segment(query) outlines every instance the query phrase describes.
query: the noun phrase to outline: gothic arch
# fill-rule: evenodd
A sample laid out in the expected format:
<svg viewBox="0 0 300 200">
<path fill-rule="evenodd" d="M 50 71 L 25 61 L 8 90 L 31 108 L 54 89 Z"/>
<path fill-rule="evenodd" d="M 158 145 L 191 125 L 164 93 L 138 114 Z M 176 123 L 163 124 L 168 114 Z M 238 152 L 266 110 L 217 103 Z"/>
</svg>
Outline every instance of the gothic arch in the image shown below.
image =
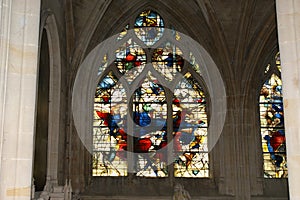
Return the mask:
<svg viewBox="0 0 300 200">
<path fill-rule="evenodd" d="M 101 77 L 103 70 L 99 71 L 99 67 L 105 54 L 107 54 L 107 61 L 108 65 L 113 62 L 115 58 L 114 53 L 117 48 L 122 44 L 117 41 L 118 34 L 117 34 L 99 44 L 92 50 L 90 52 L 80 66 L 74 83 L 72 101 L 72 109 L 74 122 L 81 141 L 89 152 L 92 152 L 91 138 L 93 119 L 92 112 L 93 114 L 93 103 L 96 86 L 99 80 L 99 73 Z M 192 39 L 186 36 L 182 36 L 183 40 L 177 41 L 176 45 L 183 47 L 182 52 L 193 52 L 199 65 L 203 67 L 202 75 L 204 80 L 208 87 L 207 88 L 210 95 L 218 103 L 212 104 L 212 113 L 218 114 L 220 118 L 217 119 L 212 116 L 212 121 L 216 120 L 215 123 L 211 123 L 211 132 L 214 133 L 219 132 L 221 135 L 222 129 L 217 123 L 224 123 L 226 113 L 227 112 L 221 109 L 226 109 L 226 98 L 225 89 L 217 67 L 210 55 L 202 46 Z M 209 149 L 213 148 L 219 135 L 214 135 L 209 141 Z M 203 180 L 209 182 L 212 180 Z M 144 44 L 143 48 L 147 48 Z M 184 59 L 189 60 L 189 57 Z"/>
<path fill-rule="evenodd" d="M 171 24 L 176 26 L 176 30 L 186 34 L 198 41 L 200 40 L 206 48 L 210 48 L 210 45 L 204 43 L 208 42 L 204 37 L 212 37 L 211 33 L 217 29 L 219 34 L 221 33 L 221 29 L 215 18 L 210 14 L 211 10 L 208 11 L 209 18 L 213 21 L 215 26 L 213 28 L 209 27 L 207 19 L 203 13 L 203 10 L 199 10 L 199 19 L 195 18 L 194 20 L 200 20 L 205 27 L 201 29 L 201 36 L 199 36 L 197 27 L 193 28 L 193 24 L 185 14 L 191 8 L 189 2 L 181 2 L 182 9 L 178 10 L 175 12 L 171 5 L 168 4 L 163 1 L 154 2 L 150 1 L 137 1 L 123 2 L 127 5 L 122 5 L 122 13 L 118 10 L 120 6 L 116 7 L 117 2 L 107 1 L 104 4 L 96 3 L 94 10 L 90 16 L 86 27 L 80 35 L 78 45 L 74 52 L 74 56 L 71 65 L 76 69 L 77 69 L 89 52 L 99 43 L 112 35 L 117 34 L 127 25 L 128 21 L 126 21 L 129 16 L 133 16 L 132 21 L 138 15 L 140 11 L 146 8 L 152 9 L 161 12 L 163 18 Z M 222 35 L 218 35 L 218 40 L 224 49 L 227 49 L 223 41 Z M 213 49 L 206 49 L 211 53 L 220 48 Z M 117 22 L 117 26 L 107 26 L 107 24 L 113 24 Z M 76 73 L 75 69 L 72 74 L 75 79 Z M 225 51 L 226 56 L 229 61 L 227 51 Z M 194 1 L 195 7 L 199 6 Z M 97 34 L 100 32 L 104 33 L 106 34 Z M 117 11 L 118 15 L 114 15 Z M 207 8 L 211 9 L 211 7 Z"/>
<path fill-rule="evenodd" d="M 45 33 L 48 39 L 49 55 L 49 66 L 50 70 L 49 79 L 49 105 L 48 128 L 48 139 L 47 162 L 47 179 L 51 180 L 51 183 L 58 184 L 59 178 L 58 172 L 59 170 L 59 146 L 60 142 L 61 126 L 60 122 L 61 110 L 61 55 L 60 44 L 57 25 L 54 14 L 48 10 L 41 13 L 41 18 L 40 41 L 43 36 L 43 30 L 45 30 L 44 35 Z M 41 51 L 41 49 L 38 50 Z"/>
</svg>

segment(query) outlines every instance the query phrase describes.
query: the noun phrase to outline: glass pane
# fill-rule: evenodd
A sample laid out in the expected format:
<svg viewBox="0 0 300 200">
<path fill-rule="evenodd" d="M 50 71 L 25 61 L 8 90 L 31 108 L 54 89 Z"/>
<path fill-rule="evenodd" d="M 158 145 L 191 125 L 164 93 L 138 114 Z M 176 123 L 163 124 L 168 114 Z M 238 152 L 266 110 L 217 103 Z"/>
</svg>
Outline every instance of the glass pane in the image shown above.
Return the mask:
<svg viewBox="0 0 300 200">
<path fill-rule="evenodd" d="M 179 41 L 180 39 L 181 41 L 181 37 L 178 31 L 177 32 L 173 26 L 172 28 L 172 34 L 175 40 Z"/>
<path fill-rule="evenodd" d="M 102 78 L 97 85 L 94 98 L 93 127 L 93 176 L 128 176 L 128 163 L 132 164 L 136 172 L 136 176 L 145 177 L 168 177 L 166 145 L 172 141 L 166 136 L 173 134 L 174 152 L 177 156 L 174 165 L 174 173 L 176 177 L 209 177 L 209 159 L 207 147 L 207 128 L 206 99 L 202 89 L 189 72 L 184 76 L 185 80 L 181 81 L 172 95 L 169 91 L 168 106 L 165 89 L 153 75 L 154 74 L 173 82 L 176 75 L 183 72 L 184 62 L 182 50 L 171 42 L 158 43 L 163 36 L 164 30 L 164 22 L 159 14 L 151 10 L 146 10 L 139 14 L 133 24 L 127 24 L 116 39 L 123 44 L 114 52 L 115 62 L 109 66 L 107 62 L 109 54 L 105 55 L 98 71 L 99 77 L 108 66 L 111 71 Z M 132 96 L 127 98 L 125 89 L 119 83 L 113 72 L 125 79 L 126 89 L 130 89 L 137 77 L 146 74 L 144 79 L 138 82 L 139 84 Z M 150 61 L 153 67 L 161 76 L 153 72 L 143 73 L 147 62 L 146 52 L 153 52 Z M 171 41 L 176 43 L 182 39 L 180 34 L 173 28 Z M 200 68 L 191 52 L 191 65 L 196 72 L 200 73 Z M 131 35 L 128 30 L 134 25 L 135 35 Z M 171 117 L 173 113 L 173 119 L 167 125 L 167 116 Z M 158 48 L 152 51 L 150 47 L 157 43 Z M 142 42 L 150 48 L 144 48 Z M 127 150 L 134 153 L 134 155 L 127 153 Z M 132 123 L 127 119 L 132 118 Z M 188 71 L 193 69 L 185 69 Z"/>
<path fill-rule="evenodd" d="M 164 29 L 164 23 L 162 18 L 155 12 L 150 10 L 147 10 L 143 12 L 139 14 L 139 15 L 136 19 L 134 26 L 135 26 L 135 30 L 136 36 L 148 46 L 152 46 L 154 44 L 162 37 Z"/>
<path fill-rule="evenodd" d="M 178 155 L 174 163 L 175 177 L 209 177 L 209 161 L 207 143 L 207 124 L 206 101 L 203 90 L 199 84 L 195 81 L 190 73 L 187 73 L 184 80 L 180 82 L 174 92 L 173 106 L 173 118 L 174 150 L 176 155 Z"/>
<path fill-rule="evenodd" d="M 98 85 L 95 93 L 94 106 L 93 136 L 93 176 L 127 176 L 127 163 L 126 159 L 127 141 L 127 135 L 122 127 L 124 127 L 124 119 L 126 115 L 126 97 L 125 90 L 121 86 L 117 85 L 117 78 L 111 72 L 101 80 Z"/>
<path fill-rule="evenodd" d="M 152 58 L 152 63 L 154 68 L 163 75 L 166 79 L 172 81 L 175 76 L 178 72 L 181 72 L 184 65 L 184 59 L 183 59 L 181 50 L 177 47 L 169 42 L 166 42 L 163 47 L 157 48 L 154 52 Z"/>
<path fill-rule="evenodd" d="M 129 29 L 129 25 L 128 23 L 119 35 L 117 39 L 118 41 L 121 40 L 126 36 Z"/>
<path fill-rule="evenodd" d="M 264 165 L 264 176 L 267 178 L 282 178 L 287 177 L 286 147 L 285 141 L 284 120 L 284 115 L 282 95 L 282 84 L 280 78 L 274 74 L 265 83 L 261 88 L 260 97 L 260 118 L 261 130 L 262 142 Z"/>
<path fill-rule="evenodd" d="M 130 84 L 144 68 L 146 63 L 146 55 L 143 49 L 138 45 L 130 39 L 125 43 L 122 46 L 116 50 L 116 58 L 115 63 L 120 72 L 121 73 L 125 75 L 126 79 Z"/>
<path fill-rule="evenodd" d="M 280 73 L 281 71 L 281 66 L 280 57 L 280 53 L 278 52 L 275 57 L 276 65 L 279 71 Z"/>
<path fill-rule="evenodd" d="M 167 114 L 167 108 L 164 88 L 159 83 L 153 76 L 149 73 L 134 94 L 133 103 L 133 119 L 135 124 L 134 127 L 134 152 L 139 153 L 136 158 L 137 176 L 154 177 L 165 177 L 168 175 L 167 166 L 167 161 L 166 152 L 164 148 L 167 144 L 166 122 Z"/>
<path fill-rule="evenodd" d="M 274 74 L 273 74 L 269 80 L 267 80 L 261 89 L 260 94 L 260 102 L 273 103 L 277 103 L 275 102 L 282 103 L 282 82 L 280 78 Z"/>
<path fill-rule="evenodd" d="M 107 55 L 105 54 L 98 69 L 98 76 L 106 69 L 107 65 Z"/>
<path fill-rule="evenodd" d="M 190 52 L 190 64 L 191 64 L 193 69 L 198 73 L 201 75 L 200 67 L 198 63 L 197 64 L 196 59 L 192 52 Z"/>
</svg>

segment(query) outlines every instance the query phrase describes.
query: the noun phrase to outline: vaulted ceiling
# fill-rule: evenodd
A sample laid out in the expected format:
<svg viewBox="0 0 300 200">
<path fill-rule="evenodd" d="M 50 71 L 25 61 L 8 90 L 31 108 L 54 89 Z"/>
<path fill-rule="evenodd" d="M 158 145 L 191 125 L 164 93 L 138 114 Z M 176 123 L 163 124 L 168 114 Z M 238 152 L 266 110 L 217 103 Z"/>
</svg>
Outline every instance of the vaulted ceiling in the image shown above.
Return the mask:
<svg viewBox="0 0 300 200">
<path fill-rule="evenodd" d="M 72 41 L 70 47 L 74 58 L 72 62 L 73 66 L 79 65 L 87 54 L 99 43 L 110 36 L 119 33 L 130 20 L 134 20 L 138 13 L 147 8 L 155 9 L 169 24 L 173 26 L 179 31 L 188 35 L 197 41 L 211 54 L 218 66 L 222 66 L 224 77 L 232 77 L 237 76 L 244 79 L 256 70 L 257 64 L 256 59 L 265 56 L 268 63 L 270 57 L 277 49 L 276 20 L 275 4 L 274 0 L 208 0 L 189 0 L 187 1 L 177 0 L 72 0 L 66 0 L 67 31 Z"/>
</svg>

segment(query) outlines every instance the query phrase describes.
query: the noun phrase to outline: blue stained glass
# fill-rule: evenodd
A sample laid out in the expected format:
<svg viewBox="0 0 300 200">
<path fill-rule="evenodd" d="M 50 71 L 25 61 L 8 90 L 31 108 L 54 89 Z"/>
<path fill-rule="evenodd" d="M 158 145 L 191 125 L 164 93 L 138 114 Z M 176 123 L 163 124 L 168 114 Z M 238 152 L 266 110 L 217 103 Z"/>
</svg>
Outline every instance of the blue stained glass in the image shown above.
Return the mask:
<svg viewBox="0 0 300 200">
<path fill-rule="evenodd" d="M 117 49 L 115 54 L 116 56 L 115 64 L 116 64 L 119 71 L 126 76 L 126 78 L 127 82 L 131 83 L 136 77 L 144 68 L 146 63 L 146 55 L 143 49 L 138 45 L 130 39 L 125 43 L 121 46 L 121 47 Z"/>
<path fill-rule="evenodd" d="M 95 94 L 95 102 L 106 102 L 106 103 L 110 102 L 110 94 L 111 90 L 115 85 L 117 83 L 117 79 L 116 78 L 113 74 L 114 73 L 110 73 L 106 76 L 98 83 L 97 88 Z"/>
<path fill-rule="evenodd" d="M 287 170 L 286 151 L 285 137 L 284 124 L 284 113 L 282 93 L 282 83 L 280 77 L 273 73 L 270 78 L 265 82 L 261 89 L 260 94 L 260 102 L 259 106 L 260 110 L 260 115 L 261 133 L 263 154 L 264 164 L 264 174 L 265 178 L 284 178 L 288 176 Z M 279 70 L 278 65 L 280 65 L 280 59 L 276 56 L 276 66 L 267 65 L 269 66 L 269 70 L 274 70 L 277 74 L 281 74 Z"/>
<path fill-rule="evenodd" d="M 137 111 L 133 112 L 133 114 L 134 122 L 138 125 L 143 127 L 146 126 L 150 125 L 151 121 L 151 119 L 149 115 L 148 114 L 149 111 L 135 112 Z"/>
<path fill-rule="evenodd" d="M 126 104 L 122 97 L 126 97 L 125 92 L 120 86 L 116 84 L 118 80 L 112 72 L 109 72 L 99 83 L 96 90 L 94 103 L 93 142 L 93 176 L 127 176 L 127 163 L 126 159 L 127 141 L 127 135 L 123 128 L 124 121 L 126 114 L 126 109 L 123 108 Z"/>
<path fill-rule="evenodd" d="M 106 69 L 107 65 L 107 55 L 104 55 L 103 59 L 98 69 L 98 75 L 99 75 L 104 71 L 102 70 Z"/>
<path fill-rule="evenodd" d="M 145 12 L 140 13 L 135 22 L 135 32 L 136 36 L 148 46 L 152 46 L 154 44 L 162 37 L 164 30 L 164 23 L 162 18 L 155 12 L 150 10 L 143 11 Z"/>
<path fill-rule="evenodd" d="M 110 77 L 105 77 L 99 84 L 100 89 L 107 89 L 113 87 L 115 84 L 114 80 Z"/>
<path fill-rule="evenodd" d="M 167 42 L 161 47 L 157 48 L 154 52 L 152 56 L 152 61 L 153 67 L 163 75 L 168 80 L 172 81 L 178 72 L 181 72 L 183 67 L 184 67 L 184 59 L 183 59 L 181 50 L 177 47 L 169 42 Z"/>
<path fill-rule="evenodd" d="M 135 23 L 135 27 L 163 27 L 164 25 L 164 23 L 160 16 L 155 12 L 150 10 L 146 10 L 139 14 L 139 15 L 136 19 Z"/>
<path fill-rule="evenodd" d="M 93 144 L 93 176 L 128 176 L 128 165 L 134 168 L 137 177 L 169 177 L 168 162 L 168 153 L 167 148 L 168 142 L 173 142 L 174 146 L 173 153 L 177 155 L 174 165 L 174 177 L 209 177 L 209 160 L 207 146 L 207 129 L 206 98 L 200 85 L 189 72 L 184 75 L 184 79 L 177 86 L 173 94 L 164 86 L 160 84 L 160 78 L 172 82 L 178 73 L 182 73 L 185 66 L 185 62 L 181 50 L 171 42 L 160 43 L 158 47 L 153 51 L 141 48 L 139 39 L 150 48 L 163 37 L 164 29 L 164 22 L 159 14 L 151 10 L 147 10 L 138 15 L 134 24 L 128 24 L 118 36 L 117 41 L 125 41 L 115 52 L 115 62 L 109 65 L 111 71 L 102 78 L 97 85 L 94 99 Z M 105 55 L 98 71 L 98 75 L 102 74 L 107 66 L 107 56 Z M 137 83 L 135 78 L 139 79 L 138 86 L 131 96 L 127 98 L 128 90 Z M 174 41 L 182 39 L 177 31 L 173 30 Z M 134 25 L 135 35 L 128 35 L 128 29 Z M 153 68 L 146 68 L 147 61 L 152 62 Z M 159 77 L 155 77 L 153 69 L 160 73 Z M 186 65 L 186 71 L 190 71 L 190 65 Z M 134 156 L 127 156 L 129 152 L 134 152 Z M 194 58 L 192 65 L 198 66 Z M 123 79 L 119 82 L 115 74 Z M 146 75 L 141 82 L 141 74 Z M 168 122 L 167 116 L 172 117 Z M 152 58 L 147 60 L 146 55 Z M 173 135 L 173 139 L 167 138 Z M 133 120 L 128 120 L 130 116 Z"/>
<path fill-rule="evenodd" d="M 135 124 L 134 131 L 135 138 L 134 143 L 134 151 L 137 153 L 144 153 L 137 156 L 137 176 L 152 177 L 165 177 L 168 175 L 167 166 L 167 154 L 162 150 L 167 144 L 166 122 L 167 114 L 167 108 L 164 88 L 159 83 L 149 72 L 147 76 L 135 93 L 133 100 L 133 116 Z M 158 153 L 157 150 L 161 150 Z"/>
<path fill-rule="evenodd" d="M 184 80 L 180 82 L 175 90 L 173 102 L 173 120 L 174 150 L 178 156 L 174 163 L 174 169 L 175 177 L 209 177 L 209 161 L 207 145 L 207 125 L 206 102 L 204 92 L 200 85 L 195 80 L 190 73 L 187 73 Z"/>
</svg>

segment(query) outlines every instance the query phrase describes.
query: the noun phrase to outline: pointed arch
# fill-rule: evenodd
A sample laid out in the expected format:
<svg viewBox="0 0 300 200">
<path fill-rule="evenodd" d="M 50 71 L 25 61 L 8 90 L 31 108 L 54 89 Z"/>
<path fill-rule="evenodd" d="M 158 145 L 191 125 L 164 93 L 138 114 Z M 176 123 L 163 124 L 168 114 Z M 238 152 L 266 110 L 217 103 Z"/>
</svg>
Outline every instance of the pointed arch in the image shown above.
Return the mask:
<svg viewBox="0 0 300 200">
<path fill-rule="evenodd" d="M 265 72 L 266 76 L 266 80 L 260 90 L 259 106 L 260 120 L 260 128 L 262 145 L 264 168 L 264 178 L 285 178 L 288 176 L 287 171 L 286 148 L 285 140 L 284 119 L 283 99 L 282 94 L 281 70 L 280 61 L 280 56 L 278 52 L 275 57 L 275 61 L 273 65 L 267 65 Z"/>
<path fill-rule="evenodd" d="M 133 165 L 137 176 L 152 177 L 165 177 L 169 176 L 184 177 L 209 177 L 207 141 L 207 125 L 206 104 L 204 92 L 191 73 L 196 73 L 190 65 L 184 63 L 183 52 L 173 43 L 180 40 L 179 35 L 174 29 L 170 38 L 164 42 L 164 21 L 157 12 L 145 9 L 135 19 L 133 32 L 122 31 L 116 39 L 127 42 L 115 51 L 115 60 L 108 69 L 103 69 L 105 74 L 100 80 L 97 86 L 94 105 L 93 148 L 93 176 L 127 176 L 128 165 Z M 174 137 L 176 141 L 176 165 L 174 175 L 168 172 L 169 161 L 167 150 L 168 142 L 172 142 Z M 117 92 L 116 99 L 123 99 L 125 94 L 133 94 L 124 102 L 115 102 L 114 96 Z M 180 78 L 188 80 L 179 82 L 177 81 L 180 71 L 190 71 Z M 117 83 L 119 78 L 123 78 L 125 82 L 120 81 L 123 94 L 118 90 Z M 149 47 L 148 51 L 144 52 L 138 44 Z M 129 160 L 128 151 L 134 153 L 133 160 Z M 177 85 L 173 94 L 170 85 Z M 125 119 L 130 117 L 134 120 L 130 123 Z M 145 66 L 146 62 L 153 62 Z M 128 132 L 132 137 L 127 137 Z M 174 103 L 175 99 L 179 102 Z M 127 109 L 123 109 L 127 105 Z"/>
<path fill-rule="evenodd" d="M 49 74 L 48 72 L 49 80 L 49 98 L 47 101 L 48 105 L 48 109 L 52 111 L 48 115 L 48 119 L 47 123 L 48 128 L 47 132 L 48 132 L 47 140 L 48 146 L 47 151 L 47 173 L 46 171 L 47 180 L 49 180 L 54 184 L 62 183 L 63 177 L 59 177 L 59 173 L 60 165 L 59 167 L 60 152 L 59 145 L 62 132 L 61 131 L 61 91 L 61 55 L 60 44 L 57 25 L 54 15 L 51 11 L 47 10 L 42 12 L 41 17 L 40 43 L 42 42 L 42 38 L 45 37 L 47 38 L 47 47 L 44 46 L 43 48 L 47 48 L 49 60 Z M 39 68 L 44 67 L 40 65 L 43 63 L 39 63 Z M 40 47 L 39 52 L 42 51 Z"/>
<path fill-rule="evenodd" d="M 216 65 L 211 57 L 203 47 L 191 38 L 173 29 L 165 29 L 164 32 L 167 36 L 163 37 L 152 46 L 148 46 L 140 39 L 136 38 L 136 32 L 130 28 L 126 28 L 128 23 L 124 21 L 124 26 L 121 27 L 119 33 L 98 44 L 87 56 L 79 68 L 74 84 L 72 98 L 72 107 L 74 123 L 78 134 L 81 141 L 89 152 L 93 154 L 94 147 L 92 135 L 93 129 L 93 120 L 97 121 L 104 125 L 111 140 L 105 141 L 113 141 L 115 147 L 122 149 L 125 146 L 133 151 L 126 152 L 131 164 L 127 164 L 127 169 L 123 168 L 122 170 L 130 172 L 128 181 L 135 177 L 145 177 L 145 172 L 150 176 L 158 177 L 164 174 L 171 178 L 166 180 L 171 180 L 174 175 L 174 169 L 167 172 L 163 170 L 165 164 L 159 165 L 160 170 L 154 170 L 151 166 L 157 166 L 155 162 L 141 157 L 135 158 L 136 153 L 141 153 L 138 149 L 140 140 L 147 143 L 145 140 L 151 141 L 150 150 L 158 150 L 152 154 L 160 154 L 157 159 L 164 159 L 161 154 L 165 150 L 172 150 L 169 147 L 163 148 L 162 152 L 153 145 L 150 138 L 138 137 L 137 141 L 134 139 L 128 140 L 126 145 L 123 145 L 125 138 L 130 136 L 125 136 L 115 130 L 113 125 L 105 119 L 105 115 L 109 116 L 112 110 L 111 107 L 99 115 L 95 109 L 95 92 L 98 86 L 103 84 L 111 70 L 117 78 L 117 82 L 121 82 L 126 92 L 128 92 L 129 104 L 125 104 L 129 111 L 126 116 L 132 120 L 129 124 L 136 124 L 141 121 L 136 119 L 146 119 L 146 125 L 141 127 L 143 132 L 147 126 L 147 115 L 133 114 L 134 106 L 132 99 L 135 93 L 134 88 L 139 88 L 145 79 L 148 71 L 159 81 L 153 80 L 151 89 L 140 89 L 147 92 L 158 89 L 162 86 L 166 96 L 167 105 L 166 124 L 162 123 L 161 133 L 156 135 L 164 146 L 165 135 L 171 140 L 175 138 L 174 128 L 172 125 L 176 124 L 175 117 L 183 115 L 176 115 L 175 107 L 172 106 L 173 98 L 173 92 L 180 81 L 185 78 L 185 74 L 192 74 L 192 78 L 201 86 L 205 95 L 208 105 L 211 104 L 210 117 L 210 126 L 206 137 L 206 132 L 201 130 L 208 129 L 207 125 L 202 127 L 203 122 L 208 124 L 208 120 L 194 120 L 195 127 L 186 127 L 189 140 L 186 144 L 185 150 L 190 151 L 177 161 L 180 165 L 185 164 L 186 167 L 176 167 L 181 177 L 213 177 L 208 172 L 209 168 L 208 163 L 208 154 L 217 142 L 222 131 L 225 120 L 226 110 L 226 94 L 224 84 L 221 76 Z M 116 53 L 120 47 L 131 38 L 135 38 L 135 42 L 145 51 L 147 64 L 141 74 L 136 74 L 130 83 L 126 82 L 126 77 L 131 70 L 136 68 L 136 54 L 131 51 L 122 50 L 125 56 L 120 56 L 121 61 L 116 61 Z M 166 79 L 160 69 L 167 69 L 168 67 L 175 73 L 174 78 Z M 98 165 L 109 172 L 113 168 L 107 168 L 107 164 L 112 165 L 108 161 L 105 168 L 103 164 L 103 157 L 96 156 L 98 160 L 92 164 Z M 196 98 L 191 98 L 186 102 L 179 103 L 189 105 L 194 104 L 200 107 L 201 101 L 197 102 Z M 116 153 L 110 154 L 110 150 L 107 150 L 107 155 L 112 155 L 111 159 L 118 157 L 118 162 L 123 155 Z M 142 105 L 138 106 L 138 110 L 144 111 L 148 109 L 149 105 L 141 103 Z M 99 184 L 105 184 L 105 180 L 112 180 L 109 178 L 95 178 Z M 143 164 L 138 167 L 141 169 L 147 168 L 145 170 L 140 170 L 136 167 L 134 160 L 140 160 Z M 127 71 L 126 68 L 126 58 L 134 67 Z M 211 181 L 208 179 L 203 179 L 198 183 L 204 185 Z M 132 133 L 135 127 L 127 126 L 128 130 L 124 133 Z M 113 179 L 121 183 L 123 180 L 127 181 L 126 178 Z M 192 163 L 194 153 L 199 159 Z M 175 157 L 167 160 L 173 165 Z M 158 68 L 152 67 L 154 62 L 158 62 Z M 189 83 L 189 89 L 194 90 L 194 85 Z M 149 179 L 138 179 L 148 184 Z M 156 52 L 158 48 L 167 54 Z M 96 177 L 102 173 L 96 169 Z M 185 151 L 178 151 L 179 155 L 185 154 Z M 206 148 L 199 149 L 203 142 Z M 172 141 L 167 140 L 167 145 L 172 144 Z M 116 65 L 119 62 L 121 67 L 117 69 Z M 201 113 L 199 108 L 194 114 Z M 117 140 L 121 141 L 123 146 L 117 143 Z M 176 139 L 185 140 L 184 136 Z M 103 176 L 107 176 L 110 174 L 105 172 Z M 166 129 L 168 134 L 162 133 Z M 114 174 L 119 175 L 116 169 Z M 166 45 L 169 41 L 171 45 Z M 119 72 L 121 68 L 124 72 Z M 106 156 L 109 160 L 111 156 Z M 96 113 L 94 116 L 90 113 Z M 126 176 L 126 172 L 122 174 Z M 200 94 L 199 91 L 196 96 Z M 205 115 L 203 111 L 202 116 Z M 172 154 L 170 151 L 168 155 Z"/>
</svg>

